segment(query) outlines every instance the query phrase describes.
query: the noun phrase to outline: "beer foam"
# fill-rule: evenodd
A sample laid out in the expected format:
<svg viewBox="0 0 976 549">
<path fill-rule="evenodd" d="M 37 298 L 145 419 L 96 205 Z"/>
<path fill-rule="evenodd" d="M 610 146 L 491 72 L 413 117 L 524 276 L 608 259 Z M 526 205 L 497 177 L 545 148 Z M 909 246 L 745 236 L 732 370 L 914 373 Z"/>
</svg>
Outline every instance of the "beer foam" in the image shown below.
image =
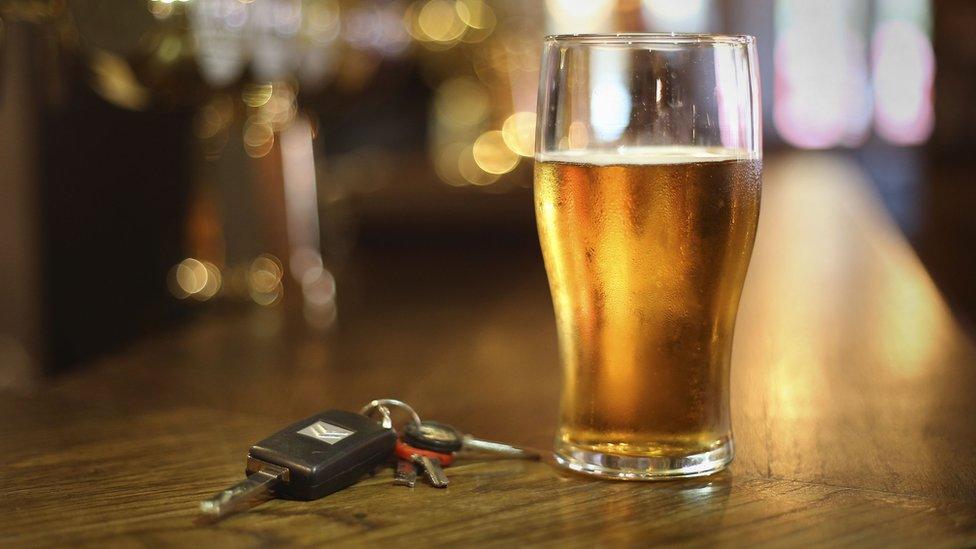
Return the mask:
<svg viewBox="0 0 976 549">
<path fill-rule="evenodd" d="M 674 146 L 643 146 L 641 147 L 621 147 L 613 149 L 556 151 L 536 154 L 535 159 L 542 162 L 562 162 L 602 166 L 613 165 L 657 165 L 757 159 L 759 156 L 743 149 L 734 149 L 719 147 Z"/>
</svg>

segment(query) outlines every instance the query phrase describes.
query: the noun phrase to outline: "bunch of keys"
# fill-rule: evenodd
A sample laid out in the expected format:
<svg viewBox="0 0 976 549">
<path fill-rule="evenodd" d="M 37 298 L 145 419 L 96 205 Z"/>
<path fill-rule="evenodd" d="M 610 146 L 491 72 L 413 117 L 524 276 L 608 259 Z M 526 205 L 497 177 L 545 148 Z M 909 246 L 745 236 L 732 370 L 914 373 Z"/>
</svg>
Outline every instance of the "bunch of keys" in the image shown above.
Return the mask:
<svg viewBox="0 0 976 549">
<path fill-rule="evenodd" d="M 538 459 L 539 453 L 501 443 L 481 440 L 461 433 L 448 425 L 430 421 L 423 421 L 409 405 L 394 399 L 379 399 L 371 402 L 358 413 L 336 410 L 325 411 L 288 426 L 251 447 L 247 455 L 246 479 L 200 503 L 201 512 L 213 518 L 220 518 L 266 497 L 281 497 L 304 500 L 314 500 L 349 486 L 393 457 L 397 458 L 395 484 L 414 487 L 419 466 L 431 486 L 446 488 L 449 482 L 442 468 L 451 464 L 457 453 L 472 451 L 493 453 L 507 457 Z M 410 416 L 401 439 L 393 427 L 389 407 L 405 410 Z M 379 423 L 370 417 L 377 412 L 381 415 Z"/>
<path fill-rule="evenodd" d="M 494 454 L 501 457 L 525 459 L 539 459 L 539 454 L 535 451 L 498 442 L 479 439 L 467 434 L 463 434 L 452 426 L 434 421 L 420 421 L 418 416 L 417 421 L 406 424 L 401 439 L 397 441 L 395 452 L 398 459 L 397 472 L 394 484 L 413 487 L 416 479 L 416 466 L 421 467 L 431 485 L 438 488 L 445 488 L 450 484 L 442 468 L 451 464 L 458 453 L 471 453 Z"/>
</svg>

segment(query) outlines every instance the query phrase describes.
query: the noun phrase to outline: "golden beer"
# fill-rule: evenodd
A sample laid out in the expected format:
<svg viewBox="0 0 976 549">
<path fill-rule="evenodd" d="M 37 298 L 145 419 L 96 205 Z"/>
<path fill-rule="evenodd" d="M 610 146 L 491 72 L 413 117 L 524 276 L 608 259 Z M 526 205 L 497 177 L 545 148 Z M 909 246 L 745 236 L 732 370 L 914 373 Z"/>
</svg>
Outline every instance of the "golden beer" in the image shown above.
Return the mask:
<svg viewBox="0 0 976 549">
<path fill-rule="evenodd" d="M 539 232 L 554 303 L 564 375 L 557 455 L 570 465 L 600 456 L 602 468 L 653 467 L 664 475 L 695 473 L 696 463 L 727 463 L 732 456 L 729 410 L 729 368 L 734 322 L 757 227 L 761 189 L 761 161 L 734 150 L 697 147 L 644 147 L 604 154 L 580 151 L 542 155 L 535 164 L 535 203 Z M 621 463 L 615 464 L 611 456 L 623 456 Z"/>
</svg>

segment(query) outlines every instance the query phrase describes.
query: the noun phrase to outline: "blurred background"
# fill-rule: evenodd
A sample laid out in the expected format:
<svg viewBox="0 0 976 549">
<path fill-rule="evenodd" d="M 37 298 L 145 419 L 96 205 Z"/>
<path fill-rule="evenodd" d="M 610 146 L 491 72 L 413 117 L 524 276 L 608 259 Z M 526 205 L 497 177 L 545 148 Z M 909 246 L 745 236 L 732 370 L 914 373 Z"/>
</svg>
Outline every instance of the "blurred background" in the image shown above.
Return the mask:
<svg viewBox="0 0 976 549">
<path fill-rule="evenodd" d="M 521 273 L 546 293 L 533 216 L 531 190 L 535 98 L 542 36 L 554 33 L 666 31 L 744 33 L 758 36 L 763 87 L 766 158 L 816 155 L 862 175 L 917 252 L 964 326 L 976 316 L 976 188 L 974 184 L 976 129 L 976 44 L 967 33 L 976 26 L 976 2 L 965 0 L 137 0 L 1 0 L 0 13 L 0 387 L 22 387 L 187 323 L 201 315 L 248 315 L 259 334 L 295 334 L 324 341 L 351 333 L 362 323 L 384 323 L 385 300 L 416 301 L 417 317 L 395 320 L 398 327 L 427 323 L 437 307 L 462 302 L 466 295 L 504 291 L 497 282 Z"/>
</svg>

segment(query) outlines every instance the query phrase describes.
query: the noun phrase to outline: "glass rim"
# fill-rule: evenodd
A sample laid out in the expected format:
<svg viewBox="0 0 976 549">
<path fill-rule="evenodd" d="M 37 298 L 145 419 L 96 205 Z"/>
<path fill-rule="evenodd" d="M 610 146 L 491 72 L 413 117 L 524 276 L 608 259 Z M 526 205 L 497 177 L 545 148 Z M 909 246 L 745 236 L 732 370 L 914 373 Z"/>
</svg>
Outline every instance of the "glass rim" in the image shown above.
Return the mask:
<svg viewBox="0 0 976 549">
<path fill-rule="evenodd" d="M 611 45 L 674 44 L 718 44 L 751 45 L 755 43 L 756 39 L 753 35 L 736 34 L 683 33 L 679 32 L 663 33 L 657 32 L 655 33 L 618 33 L 596 34 L 592 33 L 574 34 L 556 34 L 548 35 L 544 38 L 544 42 L 565 43 L 576 43 L 590 45 Z"/>
</svg>

